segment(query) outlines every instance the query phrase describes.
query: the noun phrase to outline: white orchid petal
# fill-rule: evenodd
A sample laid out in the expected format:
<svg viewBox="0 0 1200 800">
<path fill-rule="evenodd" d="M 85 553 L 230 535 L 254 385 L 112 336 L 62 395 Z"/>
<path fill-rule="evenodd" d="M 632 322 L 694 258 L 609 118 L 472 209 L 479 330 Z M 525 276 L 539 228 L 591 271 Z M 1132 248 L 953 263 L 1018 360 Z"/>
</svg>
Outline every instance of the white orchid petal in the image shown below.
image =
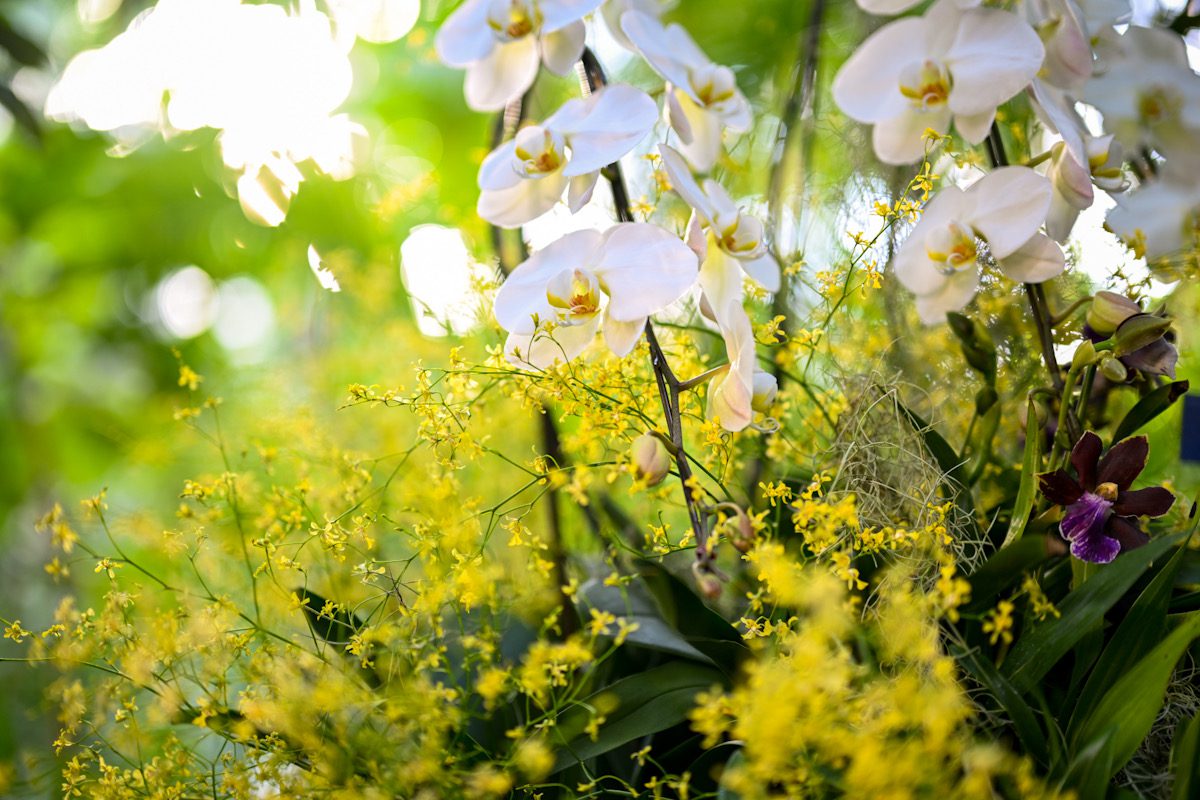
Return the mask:
<svg viewBox="0 0 1200 800">
<path fill-rule="evenodd" d="M 709 198 L 694 177 L 690 169 L 678 151 L 666 144 L 659 144 L 659 150 L 663 165 L 672 189 L 698 214 L 701 221 L 706 224 L 712 225 L 715 211 Z"/>
<path fill-rule="evenodd" d="M 1031 239 L 1008 256 L 998 261 L 1002 272 L 1012 280 L 1024 283 L 1041 283 L 1061 274 L 1066 266 L 1063 252 L 1059 245 L 1045 234 L 1037 233 Z"/>
<path fill-rule="evenodd" d="M 900 116 L 875 124 L 872 133 L 873 148 L 878 159 L 885 164 L 894 165 L 911 164 L 921 160 L 925 153 L 926 146 L 924 135 L 925 129 L 932 129 L 940 133 L 947 133 L 950 127 L 951 113 L 946 107 L 927 112 L 921 112 L 914 109 L 905 109 Z"/>
<path fill-rule="evenodd" d="M 570 120 L 570 126 L 559 128 L 566 135 L 571 148 L 571 158 L 565 168 L 566 175 L 572 176 L 589 173 L 615 162 L 634 148 L 654 127 L 658 114 L 657 106 L 647 94 L 630 86 L 617 84 L 605 88 L 588 98 L 583 114 L 579 118 Z"/>
<path fill-rule="evenodd" d="M 623 357 L 629 354 L 635 347 L 648 319 L 644 317 L 630 321 L 619 321 L 610 316 L 606 316 L 603 329 L 606 344 L 613 353 L 619 357 Z"/>
<path fill-rule="evenodd" d="M 543 32 L 553 32 L 583 19 L 587 15 L 591 13 L 601 6 L 604 0 L 540 0 L 538 7 L 542 17 L 542 24 L 541 28 Z"/>
<path fill-rule="evenodd" d="M 648 64 L 668 82 L 691 94 L 690 75 L 691 70 L 711 63 L 683 28 L 675 23 L 665 28 L 660 21 L 652 16 L 636 10 L 630 10 L 621 15 L 621 26 L 622 30 Z M 700 100 L 693 94 L 693 101 Z"/>
<path fill-rule="evenodd" d="M 730 323 L 724 315 L 728 309 L 736 308 L 740 311 L 742 307 L 742 268 L 739 262 L 720 249 L 710 231 L 706 240 L 707 249 L 699 273 L 699 285 L 718 325 L 722 327 Z"/>
<path fill-rule="evenodd" d="M 609 295 L 608 315 L 619 321 L 630 321 L 657 313 L 683 296 L 697 279 L 697 261 L 695 255 L 679 238 L 659 226 L 647 223 L 622 223 L 606 230 L 599 258 L 593 268 Z"/>
<path fill-rule="evenodd" d="M 546 292 L 549 281 L 564 271 L 588 265 L 596 258 L 602 245 L 603 236 L 593 229 L 569 233 L 536 253 L 516 267 L 500 287 L 494 302 L 494 314 L 498 323 L 507 331 L 529 335 L 533 333 L 532 314 L 536 313 L 543 317 L 550 315 Z"/>
<path fill-rule="evenodd" d="M 683 144 L 690 144 L 693 140 L 693 134 L 689 123 L 680 101 L 680 97 L 687 97 L 681 91 L 668 84 L 666 88 L 666 100 L 664 112 L 667 123 L 676 133 Z"/>
<path fill-rule="evenodd" d="M 966 190 L 966 194 L 974 202 L 974 207 L 964 221 L 987 241 L 994 258 L 1003 259 L 1029 240 L 1045 220 L 1052 196 L 1052 188 L 1049 180 L 1026 167 L 1013 166 L 996 169 Z"/>
<path fill-rule="evenodd" d="M 681 141 L 680 150 L 695 169 L 701 172 L 707 172 L 714 167 L 720 154 L 722 138 L 722 122 L 717 114 L 694 103 L 685 93 L 678 97 L 680 107 L 692 135 L 691 141 L 686 143 Z"/>
<path fill-rule="evenodd" d="M 569 180 L 560 170 L 539 178 L 522 179 L 512 186 L 497 190 L 482 190 L 477 203 L 477 212 L 480 217 L 493 224 L 505 228 L 518 228 L 549 211 L 562 197 L 569 184 Z"/>
<path fill-rule="evenodd" d="M 858 7 L 871 14 L 882 16 L 891 16 L 900 14 L 917 4 L 921 0 L 856 0 Z"/>
<path fill-rule="evenodd" d="M 749 318 L 739 302 L 732 301 L 718 315 L 729 361 L 729 371 L 711 386 L 707 398 L 706 417 L 719 419 L 723 428 L 735 432 L 744 429 L 753 420 L 753 383 L 756 364 L 753 331 Z"/>
<path fill-rule="evenodd" d="M 768 252 L 757 258 L 749 260 L 742 260 L 741 265 L 744 271 L 767 291 L 773 293 L 778 292 L 781 286 L 781 276 L 779 264 L 775 257 Z"/>
<path fill-rule="evenodd" d="M 956 115 L 954 119 L 954 125 L 959 134 L 970 144 L 980 144 L 987 136 L 995 117 L 996 108 L 990 108 L 978 114 L 966 115 Z"/>
<path fill-rule="evenodd" d="M 979 114 L 994 108 L 1020 92 L 1033 80 L 1042 64 L 1045 53 L 1041 40 L 1029 24 L 1013 13 L 995 9 L 978 8 L 963 14 L 955 39 L 945 57 L 945 62 L 953 78 L 953 86 L 947 102 L 955 114 L 968 115 Z"/>
<path fill-rule="evenodd" d="M 910 101 L 900 93 L 900 77 L 903 70 L 929 53 L 927 42 L 930 35 L 930 26 L 924 18 L 906 18 L 891 22 L 868 37 L 850 57 L 836 75 L 831 89 L 837 106 L 848 116 L 863 123 L 881 123 L 892 120 L 910 108 Z"/>
<path fill-rule="evenodd" d="M 540 59 L 536 37 L 528 36 L 511 42 L 499 45 L 485 58 L 471 64 L 468 68 L 465 86 L 465 93 L 468 106 L 477 111 L 495 111 L 504 108 L 506 104 L 518 98 L 532 85 L 537 73 Z"/>
<path fill-rule="evenodd" d="M 958 311 L 965 307 L 975 295 L 979 282 L 979 271 L 973 269 L 960 272 L 948 277 L 938 292 L 932 294 L 918 295 L 914 300 L 919 317 L 925 324 L 930 325 L 945 322 L 945 314 L 950 311 Z"/>
<path fill-rule="evenodd" d="M 1064 199 L 1061 194 L 1056 192 L 1052 200 L 1045 224 L 1047 234 L 1059 243 L 1064 243 L 1068 240 L 1073 227 L 1079 216 L 1080 210 Z"/>
<path fill-rule="evenodd" d="M 550 334 L 540 330 L 533 334 L 511 334 L 506 340 L 505 353 L 510 362 L 518 366 L 528 366 L 538 369 L 546 369 L 554 364 L 572 360 L 585 350 L 594 339 L 599 327 L 599 314 L 580 325 L 556 327 Z M 518 355 L 514 356 L 514 349 Z"/>
<path fill-rule="evenodd" d="M 921 217 L 897 252 L 892 266 L 897 278 L 905 288 L 918 295 L 935 294 L 943 288 L 947 278 L 940 270 L 940 265 L 928 258 L 926 240 L 936 232 L 956 221 L 964 206 L 969 202 L 962 190 L 954 186 L 947 186 L 937 193 L 926 206 Z"/>
<path fill-rule="evenodd" d="M 586 25 L 581 21 L 575 21 L 558 30 L 543 34 L 540 44 L 542 61 L 551 72 L 563 76 L 570 74 L 583 53 L 586 35 Z"/>
<path fill-rule="evenodd" d="M 447 18 L 439 30 L 435 40 L 435 45 L 439 58 L 446 64 L 456 67 L 463 67 L 487 57 L 498 44 L 487 23 L 489 0 L 468 0 Z"/>
<path fill-rule="evenodd" d="M 575 176 L 570 179 L 568 194 L 568 207 L 572 213 L 576 213 L 590 201 L 599 178 L 599 171 L 586 174 Z"/>
<path fill-rule="evenodd" d="M 525 180 L 514 168 L 514 162 L 515 140 L 509 140 L 490 152 L 481 165 L 478 176 L 478 184 L 481 189 L 495 191 L 510 188 Z"/>
</svg>

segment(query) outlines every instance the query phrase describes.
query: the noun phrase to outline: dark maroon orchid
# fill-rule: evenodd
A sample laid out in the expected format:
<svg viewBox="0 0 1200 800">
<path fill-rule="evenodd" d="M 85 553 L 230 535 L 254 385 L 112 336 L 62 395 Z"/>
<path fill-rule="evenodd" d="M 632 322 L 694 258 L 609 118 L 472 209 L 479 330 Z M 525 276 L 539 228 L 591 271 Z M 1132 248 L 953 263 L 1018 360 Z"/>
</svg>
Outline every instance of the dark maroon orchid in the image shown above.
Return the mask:
<svg viewBox="0 0 1200 800">
<path fill-rule="evenodd" d="M 1081 560 L 1096 563 L 1110 563 L 1120 551 L 1138 548 L 1150 540 L 1139 526 L 1137 518 L 1141 516 L 1159 517 L 1167 513 L 1175 501 L 1174 495 L 1162 486 L 1131 490 L 1130 486 L 1145 467 L 1149 449 L 1146 436 L 1130 437 L 1116 444 L 1102 457 L 1102 442 L 1097 434 L 1089 431 L 1084 433 L 1072 450 L 1070 461 L 1076 474 L 1074 479 L 1063 469 L 1039 475 L 1041 493 L 1053 503 L 1066 508 L 1060 527 L 1063 537 L 1071 543 L 1071 553 Z"/>
</svg>

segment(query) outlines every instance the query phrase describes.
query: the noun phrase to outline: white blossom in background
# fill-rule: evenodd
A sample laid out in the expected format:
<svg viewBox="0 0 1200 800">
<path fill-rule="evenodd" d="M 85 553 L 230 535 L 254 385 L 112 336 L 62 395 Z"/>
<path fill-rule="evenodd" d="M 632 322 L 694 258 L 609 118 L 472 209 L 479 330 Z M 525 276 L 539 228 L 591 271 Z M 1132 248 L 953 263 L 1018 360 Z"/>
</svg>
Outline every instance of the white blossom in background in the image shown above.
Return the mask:
<svg viewBox="0 0 1200 800">
<path fill-rule="evenodd" d="M 577 357 L 602 329 L 608 349 L 620 357 L 632 351 L 649 317 L 680 299 L 694 284 L 697 271 L 696 255 L 681 240 L 658 226 L 647 223 L 621 223 L 602 233 L 586 230 L 569 233 L 524 261 L 505 279 L 494 301 L 494 313 L 499 324 L 510 333 L 504 350 L 512 363 L 541 368 Z"/>
<path fill-rule="evenodd" d="M 1106 222 L 1113 232 L 1132 245 L 1138 255 L 1144 254 L 1153 268 L 1155 260 L 1167 258 L 1200 243 L 1200 182 L 1194 175 L 1186 182 L 1169 176 L 1116 198 L 1118 204 L 1107 213 Z"/>
<path fill-rule="evenodd" d="M 597 9 L 603 0 L 467 0 L 447 19 L 438 32 L 435 44 L 440 58 L 445 64 L 467 70 L 464 88 L 467 105 L 478 111 L 494 111 L 519 98 L 533 84 L 541 64 L 556 74 L 568 75 L 584 50 L 586 29 L 582 18 Z"/>
<path fill-rule="evenodd" d="M 658 19 L 666 12 L 678 5 L 678 0 L 606 0 L 602 6 L 600 12 L 606 27 L 615 40 L 622 46 L 627 49 L 636 51 L 636 48 L 621 28 L 621 16 L 627 11 L 637 11 Z"/>
<path fill-rule="evenodd" d="M 713 168 L 720 154 L 723 130 L 741 134 L 751 129 L 752 119 L 749 103 L 738 88 L 732 69 L 712 62 L 679 24 L 665 26 L 655 17 L 638 11 L 626 11 L 621 17 L 622 29 L 649 65 L 666 80 L 666 114 L 668 122 L 679 138 L 681 151 L 696 170 L 706 172 Z"/>
<path fill-rule="evenodd" d="M 856 0 L 858 6 L 869 13 L 882 16 L 890 16 L 899 14 L 919 4 L 922 0 Z M 979 6 L 983 0 L 955 0 L 957 6 L 963 9 L 973 8 Z"/>
<path fill-rule="evenodd" d="M 944 313 L 964 308 L 974 296 L 980 280 L 979 259 L 984 253 L 981 242 L 1006 276 L 1017 282 L 1041 283 L 1062 273 L 1065 259 L 1059 246 L 1039 230 L 1050 206 L 1052 191 L 1050 182 L 1027 167 L 1006 167 L 994 170 L 965 190 L 947 185 L 927 204 L 921 217 L 897 253 L 894 262 L 895 274 L 902 284 L 916 295 L 916 306 L 921 319 L 928 324 L 944 321 Z"/>
<path fill-rule="evenodd" d="M 871 35 L 845 63 L 833 82 L 833 96 L 841 110 L 855 120 L 873 125 L 872 140 L 877 158 L 888 164 L 916 163 L 924 154 L 923 132 L 928 128 L 945 134 L 953 123 L 960 135 L 974 145 L 985 139 L 999 105 L 1023 90 L 1040 70 L 1045 52 L 1040 38 L 1027 23 L 1011 12 L 981 8 L 963 11 L 951 0 L 939 0 L 924 16 L 896 19 Z"/>
<path fill-rule="evenodd" d="M 498 226 L 509 228 L 519 227 L 549 211 L 567 192 L 569 209 L 575 213 L 590 199 L 602 167 L 614 162 L 627 153 L 652 129 L 657 119 L 657 106 L 648 95 L 629 86 L 617 84 L 602 88 L 587 98 L 570 100 L 541 124 L 523 127 L 513 139 L 501 145 L 486 157 L 480 168 L 478 180 L 481 191 L 477 208 L 480 217 Z"/>
<path fill-rule="evenodd" d="M 420 0 L 324 0 L 339 29 L 344 29 L 357 38 L 373 43 L 390 43 L 402 38 L 413 28 L 420 15 Z"/>
<path fill-rule="evenodd" d="M 1046 55 L 1037 79 L 1067 92 L 1077 97 L 1093 73 L 1094 57 L 1087 25 L 1082 12 L 1075 0 L 1025 0 L 1022 6 L 1026 18 L 1042 40 Z"/>
<path fill-rule="evenodd" d="M 708 309 L 719 325 L 722 320 L 722 315 L 733 303 L 740 309 L 742 295 L 742 274 L 748 275 L 769 292 L 777 292 L 780 287 L 780 270 L 777 260 L 767 251 L 762 222 L 735 205 L 726 190 L 714 180 L 706 179 L 702 186 L 697 182 L 681 156 L 670 145 L 659 145 L 663 165 L 673 189 L 692 207 L 693 213 L 688 228 L 688 241 L 701 260 L 699 283 Z"/>
<path fill-rule="evenodd" d="M 330 20 L 309 2 L 290 14 L 278 5 L 246 5 L 237 0 L 163 0 L 133 20 L 127 30 L 101 48 L 84 52 L 72 59 L 48 97 L 44 111 L 51 120 L 82 123 L 94 130 L 109 132 L 126 145 L 139 143 L 152 135 L 209 128 L 218 129 L 223 161 L 237 173 L 238 198 L 247 216 L 263 224 L 279 225 L 304 177 L 298 165 L 307 162 L 338 180 L 353 175 L 356 152 L 366 134 L 363 128 L 336 111 L 349 94 L 353 77 L 346 44 L 335 37 Z"/>
<path fill-rule="evenodd" d="M 1046 232 L 1059 243 L 1066 242 L 1080 213 L 1090 207 L 1095 199 L 1094 186 L 1112 194 L 1125 191 L 1129 184 L 1123 169 L 1122 149 L 1111 134 L 1102 136 L 1093 135 L 1075 109 L 1075 105 L 1063 91 L 1037 81 L 1032 92 L 1035 110 L 1048 130 L 1062 138 L 1051 145 L 1046 174 L 1051 181 L 1054 191 L 1046 222 Z"/>
<path fill-rule="evenodd" d="M 1105 129 L 1114 135 L 1128 153 L 1138 153 L 1144 148 L 1157 152 L 1167 159 L 1167 169 L 1193 177 L 1200 172 L 1200 149 L 1196 145 L 1200 132 L 1200 78 L 1188 65 L 1185 41 L 1177 34 L 1168 30 L 1131 27 L 1118 39 L 1118 50 L 1109 57 L 1107 69 L 1089 83 L 1081 99 L 1096 108 L 1103 116 Z"/>
</svg>

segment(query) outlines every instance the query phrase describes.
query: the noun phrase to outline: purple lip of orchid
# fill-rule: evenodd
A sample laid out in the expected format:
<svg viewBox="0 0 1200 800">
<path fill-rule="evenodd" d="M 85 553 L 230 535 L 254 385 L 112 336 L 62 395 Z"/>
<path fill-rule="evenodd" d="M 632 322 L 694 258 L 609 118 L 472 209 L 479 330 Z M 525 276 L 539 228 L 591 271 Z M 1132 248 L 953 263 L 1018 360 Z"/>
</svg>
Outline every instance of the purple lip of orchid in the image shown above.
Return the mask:
<svg viewBox="0 0 1200 800">
<path fill-rule="evenodd" d="M 1139 516 L 1159 517 L 1168 512 L 1174 502 L 1174 495 L 1162 486 L 1133 490 L 1128 488 L 1145 467 L 1149 447 L 1145 436 L 1131 437 L 1116 444 L 1102 457 L 1102 444 L 1098 435 L 1089 431 L 1082 436 L 1073 448 L 1070 460 L 1077 476 L 1073 479 L 1064 469 L 1039 475 L 1041 493 L 1053 503 L 1066 508 L 1060 527 L 1063 537 L 1071 542 L 1071 552 L 1078 559 L 1095 563 L 1109 563 L 1122 551 L 1142 546 L 1150 539 L 1136 523 Z"/>
</svg>

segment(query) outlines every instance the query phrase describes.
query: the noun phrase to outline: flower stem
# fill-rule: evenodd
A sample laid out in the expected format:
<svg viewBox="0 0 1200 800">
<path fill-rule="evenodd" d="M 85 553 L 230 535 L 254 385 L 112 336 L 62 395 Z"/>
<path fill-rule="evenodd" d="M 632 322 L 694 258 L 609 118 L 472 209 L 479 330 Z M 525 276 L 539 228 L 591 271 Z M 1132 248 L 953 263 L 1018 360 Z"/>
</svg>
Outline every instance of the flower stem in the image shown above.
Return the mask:
<svg viewBox="0 0 1200 800">
<path fill-rule="evenodd" d="M 708 536 L 693 489 L 696 480 L 692 472 L 688 456 L 685 450 L 680 405 L 680 394 L 685 385 L 674 374 L 657 339 L 652 322 L 648 317 L 645 326 L 645 334 L 650 350 L 650 357 L 669 436 L 674 448 L 673 454 L 690 522 L 697 545 L 697 562 L 702 570 L 712 573 L 715 556 L 707 545 Z M 627 189 L 619 163 L 614 162 L 603 169 L 602 173 L 610 185 L 618 221 L 634 222 Z M 581 87 L 587 95 L 607 85 L 607 78 L 601 65 L 590 49 L 585 47 L 579 63 Z"/>
</svg>

